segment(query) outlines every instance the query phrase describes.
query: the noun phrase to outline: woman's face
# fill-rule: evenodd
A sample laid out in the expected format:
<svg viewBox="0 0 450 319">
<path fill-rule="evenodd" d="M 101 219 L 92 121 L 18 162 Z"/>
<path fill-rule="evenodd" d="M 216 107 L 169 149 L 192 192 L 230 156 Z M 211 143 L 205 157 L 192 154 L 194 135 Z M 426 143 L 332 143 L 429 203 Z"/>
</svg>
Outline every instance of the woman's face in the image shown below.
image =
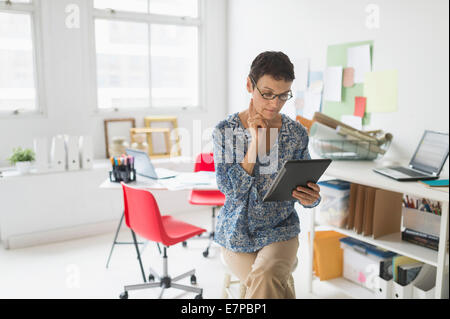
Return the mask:
<svg viewBox="0 0 450 319">
<path fill-rule="evenodd" d="M 283 80 L 275 80 L 272 76 L 268 75 L 263 75 L 256 84 L 256 86 L 252 85 L 252 81 L 249 76 L 247 79 L 247 88 L 248 92 L 252 94 L 253 103 L 257 111 L 262 114 L 265 119 L 269 120 L 273 120 L 279 113 L 286 102 L 285 101 L 281 101 L 279 97 L 272 100 L 268 100 L 263 98 L 261 94 L 269 93 L 279 95 L 277 94 L 289 93 L 291 89 L 292 82 L 287 82 Z"/>
</svg>

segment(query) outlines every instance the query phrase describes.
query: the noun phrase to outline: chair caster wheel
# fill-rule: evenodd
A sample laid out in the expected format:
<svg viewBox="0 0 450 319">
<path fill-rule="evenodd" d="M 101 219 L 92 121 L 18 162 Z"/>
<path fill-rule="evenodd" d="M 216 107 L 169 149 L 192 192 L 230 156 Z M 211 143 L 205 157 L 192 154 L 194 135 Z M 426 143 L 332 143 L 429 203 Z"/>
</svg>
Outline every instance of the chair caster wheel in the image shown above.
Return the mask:
<svg viewBox="0 0 450 319">
<path fill-rule="evenodd" d="M 128 292 L 126 291 L 122 293 L 121 293 L 119 297 L 121 299 L 128 299 Z"/>
<path fill-rule="evenodd" d="M 187 242 L 185 241 L 183 241 L 182 244 L 183 247 L 187 247 Z"/>
<path fill-rule="evenodd" d="M 197 284 L 197 280 L 195 275 L 192 275 L 190 278 L 191 283 L 192 285 L 196 285 Z"/>
<path fill-rule="evenodd" d="M 155 280 L 155 278 L 151 273 L 148 278 L 149 282 L 154 282 Z"/>
<path fill-rule="evenodd" d="M 209 249 L 206 249 L 203 253 L 203 255 L 205 258 L 208 257 L 209 253 Z"/>
<path fill-rule="evenodd" d="M 199 294 L 195 296 L 195 299 L 203 299 L 203 298 L 202 294 Z"/>
</svg>

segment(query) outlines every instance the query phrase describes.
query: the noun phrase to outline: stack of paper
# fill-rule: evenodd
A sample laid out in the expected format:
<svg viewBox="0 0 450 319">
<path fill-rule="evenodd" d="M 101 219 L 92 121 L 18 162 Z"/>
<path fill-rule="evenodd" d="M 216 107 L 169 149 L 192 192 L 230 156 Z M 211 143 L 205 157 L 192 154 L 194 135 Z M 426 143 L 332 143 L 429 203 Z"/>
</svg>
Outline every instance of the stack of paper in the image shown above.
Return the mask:
<svg viewBox="0 0 450 319">
<path fill-rule="evenodd" d="M 181 173 L 175 177 L 162 180 L 158 181 L 163 185 L 169 190 L 178 190 L 198 188 L 217 188 L 215 172 L 199 171 L 201 172 L 187 173 Z"/>
</svg>

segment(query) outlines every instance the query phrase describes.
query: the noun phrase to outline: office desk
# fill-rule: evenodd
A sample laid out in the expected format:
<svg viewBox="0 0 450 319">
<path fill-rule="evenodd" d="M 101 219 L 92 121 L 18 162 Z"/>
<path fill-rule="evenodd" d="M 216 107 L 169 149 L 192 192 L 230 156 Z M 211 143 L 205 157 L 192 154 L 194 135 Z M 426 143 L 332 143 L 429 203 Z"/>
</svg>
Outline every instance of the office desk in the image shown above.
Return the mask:
<svg viewBox="0 0 450 319">
<path fill-rule="evenodd" d="M 442 202 L 442 212 L 440 228 L 440 235 L 439 250 L 436 251 L 406 242 L 401 240 L 401 234 L 400 232 L 374 239 L 370 236 L 357 235 L 355 231 L 331 226 L 326 226 L 327 229 L 331 229 L 351 237 L 418 260 L 427 264 L 437 267 L 436 289 L 435 298 L 441 298 L 442 294 L 444 274 L 448 257 L 446 250 L 446 242 L 448 238 L 449 214 L 449 194 L 445 192 L 428 188 L 424 185 L 415 181 L 413 182 L 399 182 L 376 173 L 372 169 L 378 166 L 376 162 L 362 161 L 333 161 L 327 170 L 323 180 L 328 179 L 335 178 L 363 185 L 424 198 Z M 339 278 L 332 281 L 338 288 L 342 288 L 351 294 L 358 298 L 374 298 L 375 296 L 366 289 L 352 284 L 348 281 Z M 311 233 L 309 245 L 310 247 L 310 258 L 311 275 L 309 285 L 309 291 L 312 292 L 312 287 L 313 247 L 315 226 L 315 210 L 313 208 L 309 228 Z M 442 175 L 441 178 L 449 178 Z"/>
</svg>

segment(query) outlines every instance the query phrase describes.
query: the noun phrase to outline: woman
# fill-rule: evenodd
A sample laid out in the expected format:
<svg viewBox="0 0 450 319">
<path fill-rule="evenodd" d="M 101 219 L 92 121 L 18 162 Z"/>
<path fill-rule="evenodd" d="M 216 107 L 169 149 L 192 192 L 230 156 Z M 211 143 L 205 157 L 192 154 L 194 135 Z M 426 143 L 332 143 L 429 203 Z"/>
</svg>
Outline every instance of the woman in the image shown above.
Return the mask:
<svg viewBox="0 0 450 319">
<path fill-rule="evenodd" d="M 216 126 L 213 135 L 215 168 L 219 190 L 226 195 L 226 201 L 218 216 L 214 240 L 221 246 L 223 257 L 231 269 L 247 287 L 245 298 L 295 298 L 295 289 L 288 282 L 293 282 L 291 274 L 297 262 L 298 236 L 300 230 L 299 219 L 293 205 L 297 201 L 307 209 L 315 206 L 320 202 L 319 186 L 310 182 L 307 188 L 299 187 L 292 192 L 292 201 L 276 202 L 263 202 L 262 200 L 285 161 L 293 159 L 310 159 L 307 132 L 301 124 L 279 113 L 286 101 L 292 97 L 291 86 L 295 78 L 292 64 L 287 56 L 281 52 L 263 52 L 253 61 L 247 81 L 247 89 L 252 98 L 248 109 L 231 115 Z"/>
</svg>

